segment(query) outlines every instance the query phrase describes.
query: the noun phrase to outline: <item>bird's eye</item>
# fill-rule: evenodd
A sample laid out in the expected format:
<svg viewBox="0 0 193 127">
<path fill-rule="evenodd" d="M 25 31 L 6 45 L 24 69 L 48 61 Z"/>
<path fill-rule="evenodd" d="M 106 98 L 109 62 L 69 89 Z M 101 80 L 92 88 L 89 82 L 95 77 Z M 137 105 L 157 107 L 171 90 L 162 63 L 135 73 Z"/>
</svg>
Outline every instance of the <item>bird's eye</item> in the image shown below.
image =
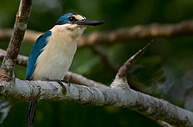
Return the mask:
<svg viewBox="0 0 193 127">
<path fill-rule="evenodd" d="M 69 21 L 76 21 L 75 17 L 71 16 L 70 18 L 69 16 Z"/>
</svg>

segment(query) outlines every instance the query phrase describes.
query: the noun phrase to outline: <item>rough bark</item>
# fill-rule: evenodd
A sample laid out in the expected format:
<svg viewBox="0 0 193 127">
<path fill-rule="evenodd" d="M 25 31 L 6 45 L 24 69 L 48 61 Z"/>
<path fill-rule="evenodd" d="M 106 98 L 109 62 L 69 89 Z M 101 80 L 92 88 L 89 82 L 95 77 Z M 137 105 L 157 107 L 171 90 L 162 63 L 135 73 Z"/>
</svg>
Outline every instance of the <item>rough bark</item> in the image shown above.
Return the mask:
<svg viewBox="0 0 193 127">
<path fill-rule="evenodd" d="M 80 75 L 70 72 L 68 72 L 65 78 L 66 80 L 71 82 L 80 84 L 91 87 L 103 88 L 107 88 L 108 87 L 104 85 L 104 84 L 96 82 L 92 80 L 86 78 Z M 126 62 L 119 70 L 118 73 L 123 73 L 127 72 L 129 68 L 132 64 L 139 56 L 143 54 L 146 49 L 151 45 L 149 44 L 146 46 L 147 47 L 140 50 L 135 54 L 128 60 Z M 125 85 L 128 86 L 128 84 L 126 80 L 122 80 L 126 75 L 122 75 L 124 76 L 122 78 L 117 76 L 116 77 L 115 81 L 112 83 L 111 87 L 112 87 L 114 83 L 115 86 L 118 85 L 118 87 L 123 86 L 122 88 L 128 88 L 129 90 L 129 87 L 125 87 Z M 170 127 L 171 125 L 163 121 L 159 120 L 155 120 L 155 118 L 153 118 L 149 117 L 154 120 L 160 125 L 164 127 L 167 126 L 165 127 Z M 27 57 L 23 56 L 17 58 L 18 61 L 23 61 L 25 66 L 27 62 Z M 0 51 L 0 58 L 2 58 L 2 57 L 5 53 L 5 51 L 1 50 Z M 126 69 L 121 69 L 121 68 L 125 68 Z M 123 67 L 126 66 L 128 67 Z M 130 85 L 132 85 L 131 83 Z M 130 66 L 127 66 L 128 65 Z M 121 81 L 121 84 L 120 82 Z"/>
<path fill-rule="evenodd" d="M 123 86 L 123 88 L 129 88 L 127 83 L 126 80 L 124 81 L 121 79 L 123 78 L 127 75 L 125 75 L 126 73 L 124 72 L 126 72 L 130 69 L 129 68 L 139 56 L 143 54 L 146 49 L 150 46 L 150 44 L 146 44 L 148 45 L 144 48 L 140 50 L 135 54 L 128 60 L 126 62 L 119 70 L 117 74 L 118 75 L 120 73 L 125 73 L 125 74 L 121 76 L 124 76 L 122 78 L 117 76 L 116 77 L 115 81 L 113 82 L 111 86 L 117 82 L 117 80 L 122 82 L 120 86 L 120 82 L 119 84 L 118 82 L 119 86 L 117 87 Z M 87 86 L 91 87 L 95 87 L 99 88 L 104 87 L 102 88 L 108 87 L 103 84 L 98 82 L 96 82 L 94 81 L 86 78 L 81 75 L 76 74 L 71 72 L 68 72 L 65 78 L 66 80 L 71 82 L 76 83 Z M 25 56 L 19 55 L 17 59 L 17 63 L 21 65 L 26 66 L 27 62 L 27 59 L 29 59 Z M 169 127 L 172 126 L 164 121 L 159 120 L 155 120 L 155 118 L 153 118 L 149 117 L 154 120 L 160 125 L 164 127 Z M 6 52 L 7 51 L 1 50 L 0 51 L 0 57 L 1 59 L 5 56 Z M 134 84 L 130 84 L 131 86 Z M 121 69 L 124 68 L 126 69 Z M 125 66 L 127 67 L 124 67 Z M 125 87 L 126 86 L 128 87 Z"/>
<path fill-rule="evenodd" d="M 95 87 L 99 88 L 104 87 L 102 88 L 108 87 L 103 84 L 89 79 L 88 79 L 85 77 L 84 77 L 81 75 L 70 72 L 69 71 L 65 77 L 65 80 L 68 81 L 72 82 L 73 83 L 79 84 L 90 87 Z M 27 58 L 28 59 L 26 56 L 18 55 L 17 62 L 17 63 L 21 65 L 26 66 L 27 62 Z M 170 127 L 172 126 L 164 121 L 159 120 L 155 120 L 153 117 L 152 120 L 154 120 L 160 125 L 164 127 Z M 130 58 L 133 58 L 129 60 L 131 61 L 132 60 L 136 60 L 137 57 L 143 53 L 143 49 L 142 52 L 140 49 L 140 51 L 133 55 L 134 56 Z M 3 59 L 4 55 L 5 57 L 6 51 L 2 50 L 0 50 L 0 51 L 0 58 Z M 133 64 L 129 64 L 130 67 Z M 133 86 L 133 84 L 131 84 L 129 85 Z M 125 64 L 122 66 L 126 65 L 128 64 Z M 120 68 L 119 72 L 121 70 Z M 126 83 L 127 84 L 128 86 L 128 83 Z M 127 69 L 129 69 L 128 67 Z M 126 69 L 125 71 L 127 71 Z"/>
<path fill-rule="evenodd" d="M 114 88 L 104 87 L 99 87 L 101 88 L 83 86 L 75 84 L 70 84 L 63 83 L 63 85 L 59 84 L 55 82 L 37 81 L 25 81 L 17 79 L 16 80 L 14 85 L 10 85 L 11 82 L 6 82 L 0 81 L 0 92 L 2 96 L 14 98 L 20 100 L 28 101 L 32 99 L 48 100 L 67 101 L 75 102 L 83 104 L 88 104 L 104 106 L 105 105 L 127 108 L 138 111 L 146 116 L 156 119 L 160 119 L 170 123 L 179 127 L 189 127 L 193 126 L 193 113 L 176 106 L 166 101 L 135 91 L 131 89 Z M 119 83 L 121 82 L 116 82 Z"/>
<path fill-rule="evenodd" d="M 14 75 L 13 73 L 14 69 L 14 65 L 21 45 L 26 28 L 27 30 L 27 25 L 29 18 L 31 9 L 32 1 L 30 0 L 21 0 L 20 3 L 19 9 L 16 16 L 16 20 L 14 25 L 14 29 L 12 33 L 11 37 L 7 51 L 7 53 L 5 57 L 1 66 L 1 67 L 0 71 L 2 75 L 0 75 L 0 79 L 3 80 L 8 81 L 12 79 Z"/>
<path fill-rule="evenodd" d="M 78 84 L 79 84 L 90 87 L 98 87 L 96 88 L 104 87 L 108 87 L 103 84 L 92 80 L 88 79 L 87 78 L 83 76 L 72 72 L 68 72 L 64 78 L 65 79 L 68 81 Z"/>
<path fill-rule="evenodd" d="M 163 127 L 176 127 L 169 124 L 166 122 L 159 120 L 156 121 L 156 122 Z"/>
</svg>

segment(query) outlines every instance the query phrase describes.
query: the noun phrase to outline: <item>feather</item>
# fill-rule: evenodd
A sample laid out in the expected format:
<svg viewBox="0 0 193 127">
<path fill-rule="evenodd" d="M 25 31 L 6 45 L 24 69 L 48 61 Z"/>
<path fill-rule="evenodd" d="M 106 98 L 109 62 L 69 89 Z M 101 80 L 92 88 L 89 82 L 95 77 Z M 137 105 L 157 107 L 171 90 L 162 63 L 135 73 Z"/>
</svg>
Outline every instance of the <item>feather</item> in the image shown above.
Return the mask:
<svg viewBox="0 0 193 127">
<path fill-rule="evenodd" d="M 35 69 L 36 63 L 38 56 L 42 53 L 43 49 L 47 44 L 48 41 L 47 40 L 48 37 L 51 36 L 52 32 L 51 34 L 51 31 L 49 31 L 39 37 L 33 46 L 28 60 L 28 64 L 26 74 L 26 79 L 28 80 L 32 80 L 33 73 Z"/>
<path fill-rule="evenodd" d="M 76 32 L 72 32 L 66 29 L 70 26 L 64 25 L 59 25 L 61 26 L 56 26 L 51 29 L 52 35 L 46 40 L 48 41 L 47 45 L 43 48 L 43 52 L 38 56 L 35 69 L 33 73 L 33 80 L 62 80 L 67 72 L 68 71 L 73 59 L 73 57 L 76 51 L 77 47 L 77 45 L 76 38 L 73 37 L 77 35 L 77 33 Z"/>
</svg>

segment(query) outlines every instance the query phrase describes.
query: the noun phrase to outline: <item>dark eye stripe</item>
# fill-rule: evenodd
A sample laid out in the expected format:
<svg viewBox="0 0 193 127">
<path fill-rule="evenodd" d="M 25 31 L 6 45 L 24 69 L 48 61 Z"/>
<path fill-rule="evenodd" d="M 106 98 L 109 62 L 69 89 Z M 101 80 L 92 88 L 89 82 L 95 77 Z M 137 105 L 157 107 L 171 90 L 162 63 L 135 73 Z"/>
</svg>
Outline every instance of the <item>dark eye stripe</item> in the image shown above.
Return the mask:
<svg viewBox="0 0 193 127">
<path fill-rule="evenodd" d="M 72 17 L 69 17 L 69 21 L 74 22 L 72 21 L 77 21 L 77 20 L 74 16 L 70 16 Z"/>
</svg>

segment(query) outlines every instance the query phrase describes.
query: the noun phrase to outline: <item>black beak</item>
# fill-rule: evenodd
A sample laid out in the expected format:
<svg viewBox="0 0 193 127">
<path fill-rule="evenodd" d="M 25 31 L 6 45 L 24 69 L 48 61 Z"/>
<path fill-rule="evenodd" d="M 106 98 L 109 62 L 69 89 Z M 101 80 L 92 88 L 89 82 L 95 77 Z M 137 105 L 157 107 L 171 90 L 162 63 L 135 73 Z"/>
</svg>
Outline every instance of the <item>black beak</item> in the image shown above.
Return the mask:
<svg viewBox="0 0 193 127">
<path fill-rule="evenodd" d="M 104 21 L 100 20 L 90 20 L 84 19 L 86 20 L 76 21 L 76 24 L 81 25 L 95 26 L 102 24 L 104 24 Z"/>
</svg>

